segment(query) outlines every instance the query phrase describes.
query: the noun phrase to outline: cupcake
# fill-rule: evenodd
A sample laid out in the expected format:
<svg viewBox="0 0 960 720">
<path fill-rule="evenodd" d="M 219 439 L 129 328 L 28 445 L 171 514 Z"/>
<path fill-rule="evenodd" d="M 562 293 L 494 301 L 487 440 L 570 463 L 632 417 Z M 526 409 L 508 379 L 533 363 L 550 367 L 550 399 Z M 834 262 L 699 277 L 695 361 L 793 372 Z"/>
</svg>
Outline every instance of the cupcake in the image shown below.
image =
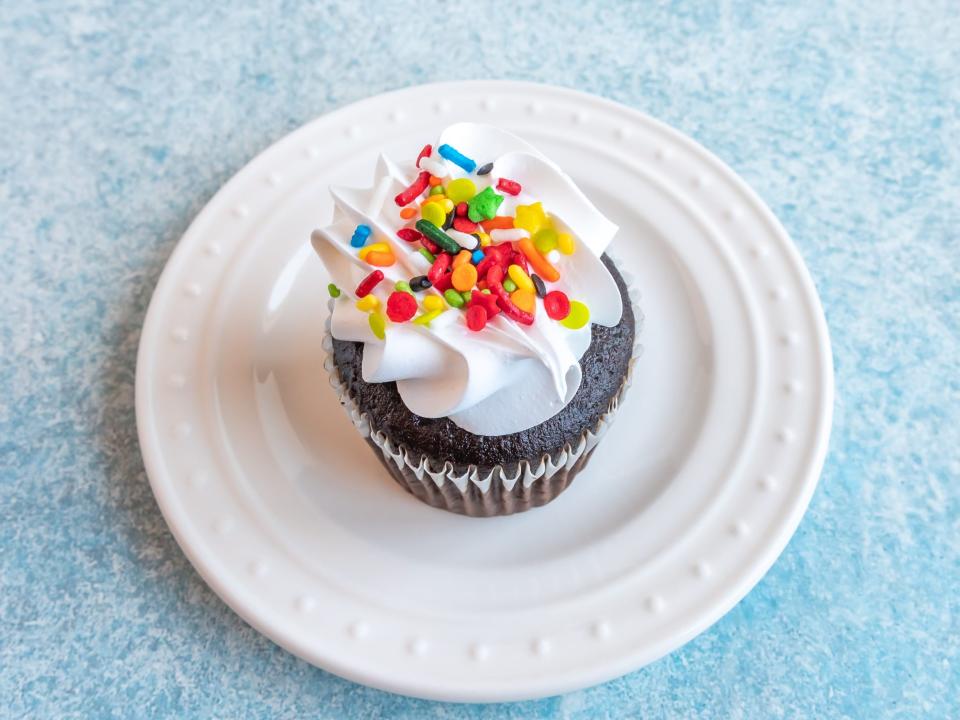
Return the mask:
<svg viewBox="0 0 960 720">
<path fill-rule="evenodd" d="M 586 463 L 615 416 L 635 359 L 638 312 L 632 305 L 626 280 L 604 251 L 617 230 L 558 167 L 522 139 L 495 127 L 463 123 L 446 128 L 435 144 L 425 145 L 415 160 L 400 166 L 381 155 L 370 189 L 330 188 L 336 205 L 332 225 L 313 231 L 312 243 L 330 274 L 330 312 L 324 344 L 331 383 L 354 423 L 395 481 L 417 498 L 434 507 L 472 516 L 507 515 L 543 505 L 560 495 Z"/>
</svg>

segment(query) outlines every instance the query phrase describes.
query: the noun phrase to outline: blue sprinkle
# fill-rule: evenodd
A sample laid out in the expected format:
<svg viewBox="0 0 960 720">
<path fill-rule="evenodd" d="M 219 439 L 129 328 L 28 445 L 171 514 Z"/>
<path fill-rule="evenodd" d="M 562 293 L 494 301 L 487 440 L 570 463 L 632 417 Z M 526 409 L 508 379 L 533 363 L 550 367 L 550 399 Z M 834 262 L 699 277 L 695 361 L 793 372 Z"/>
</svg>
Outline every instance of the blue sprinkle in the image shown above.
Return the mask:
<svg viewBox="0 0 960 720">
<path fill-rule="evenodd" d="M 475 161 L 463 155 L 453 147 L 447 144 L 439 145 L 438 153 L 446 159 L 462 168 L 465 172 L 469 173 L 473 172 L 476 167 Z"/>
<path fill-rule="evenodd" d="M 477 249 L 472 252 L 471 260 L 474 265 L 478 264 L 484 259 L 485 255 L 481 249 Z"/>
<path fill-rule="evenodd" d="M 355 230 L 351 239 L 351 246 L 355 248 L 360 248 L 364 246 L 372 231 L 370 227 L 364 224 L 359 224 Z"/>
</svg>

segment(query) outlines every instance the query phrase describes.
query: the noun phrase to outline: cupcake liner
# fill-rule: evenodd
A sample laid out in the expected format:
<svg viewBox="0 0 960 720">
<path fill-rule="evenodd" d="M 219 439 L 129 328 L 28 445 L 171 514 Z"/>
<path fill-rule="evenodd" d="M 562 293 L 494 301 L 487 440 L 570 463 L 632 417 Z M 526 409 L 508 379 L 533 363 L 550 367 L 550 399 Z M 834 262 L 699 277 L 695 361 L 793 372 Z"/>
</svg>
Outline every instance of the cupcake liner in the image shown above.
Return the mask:
<svg viewBox="0 0 960 720">
<path fill-rule="evenodd" d="M 434 507 L 469 516 L 484 517 L 513 514 L 546 504 L 561 494 L 590 459 L 593 451 L 614 420 L 624 394 L 631 383 L 633 366 L 643 351 L 638 340 L 643 323 L 643 315 L 638 305 L 639 294 L 632 286 L 632 276 L 621 271 L 635 317 L 635 332 L 633 352 L 622 384 L 610 401 L 607 409 L 594 426 L 585 430 L 576 441 L 536 458 L 526 458 L 504 465 L 481 467 L 438 460 L 422 454 L 414 456 L 404 448 L 396 446 L 388 436 L 374 427 L 368 415 L 361 410 L 340 377 L 333 355 L 333 339 L 330 329 L 330 316 L 326 319 L 323 346 L 326 353 L 324 367 L 329 373 L 331 385 L 354 425 L 374 451 L 395 481 L 418 499 Z M 331 298 L 329 305 L 332 314 L 333 302 Z"/>
</svg>

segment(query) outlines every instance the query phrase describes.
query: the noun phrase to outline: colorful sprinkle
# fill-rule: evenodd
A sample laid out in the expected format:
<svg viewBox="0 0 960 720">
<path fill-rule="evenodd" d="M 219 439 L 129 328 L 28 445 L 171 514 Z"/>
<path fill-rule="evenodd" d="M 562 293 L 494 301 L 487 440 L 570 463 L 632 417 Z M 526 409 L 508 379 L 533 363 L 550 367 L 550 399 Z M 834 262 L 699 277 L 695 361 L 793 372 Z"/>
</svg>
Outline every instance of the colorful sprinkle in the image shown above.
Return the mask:
<svg viewBox="0 0 960 720">
<path fill-rule="evenodd" d="M 374 270 L 360 282 L 354 293 L 357 298 L 362 298 L 370 294 L 370 293 L 384 278 L 384 273 L 380 270 Z"/>
<path fill-rule="evenodd" d="M 417 212 L 416 208 L 408 206 L 400 210 L 399 214 L 402 219 L 406 220 L 410 219 L 415 216 Z"/>
<path fill-rule="evenodd" d="M 429 143 L 423 147 L 418 156 L 416 160 L 416 167 L 420 167 L 421 162 L 424 158 L 428 158 L 432 152 L 432 147 Z"/>
<path fill-rule="evenodd" d="M 358 256 L 361 260 L 365 260 L 367 256 L 372 252 L 390 252 L 390 246 L 384 242 L 379 242 L 364 247 L 359 250 Z"/>
<path fill-rule="evenodd" d="M 514 196 L 518 195 L 521 191 L 521 185 L 515 181 L 504 178 L 500 178 L 498 181 L 496 186 L 498 190 Z"/>
<path fill-rule="evenodd" d="M 510 299 L 519 309 L 532 314 L 535 312 L 536 302 L 535 304 L 536 297 L 534 291 L 521 288 L 519 288 L 510 293 Z M 505 284 L 503 289 L 506 289 Z"/>
<path fill-rule="evenodd" d="M 452 266 L 454 268 L 458 267 L 463 264 L 471 261 L 472 255 L 470 251 L 466 250 L 461 250 L 455 257 L 453 261 Z"/>
<path fill-rule="evenodd" d="M 471 261 L 476 265 L 484 259 L 484 254 L 482 249 L 475 249 L 471 255 Z"/>
<path fill-rule="evenodd" d="M 444 312 L 443 308 L 423 314 L 412 321 L 416 325 L 428 326 L 430 322 Z"/>
<path fill-rule="evenodd" d="M 554 320 L 562 321 L 570 314 L 571 304 L 567 296 L 563 291 L 555 290 L 546 294 L 544 298 L 544 307 L 548 316 Z"/>
<path fill-rule="evenodd" d="M 432 264 L 435 260 L 434 254 L 430 252 L 426 247 L 422 247 L 417 250 L 426 260 Z"/>
<path fill-rule="evenodd" d="M 478 224 L 465 217 L 458 216 L 453 219 L 452 224 L 453 228 L 463 233 L 472 234 L 478 231 Z"/>
<path fill-rule="evenodd" d="M 494 166 L 494 162 L 488 162 L 476 170 L 476 174 L 480 176 L 489 174 L 492 170 Z"/>
<path fill-rule="evenodd" d="M 489 235 L 485 232 L 478 233 L 479 242 L 481 247 L 486 247 L 491 245 L 492 241 Z"/>
<path fill-rule="evenodd" d="M 548 228 L 544 228 L 537 232 L 532 238 L 536 248 L 543 256 L 557 248 L 558 244 L 558 235 L 555 230 Z"/>
<path fill-rule="evenodd" d="M 436 202 L 426 203 L 421 207 L 421 215 L 422 219 L 432 223 L 438 227 L 443 225 L 446 219 L 446 215 L 441 204 Z"/>
<path fill-rule="evenodd" d="M 372 233 L 372 231 L 370 227 L 364 224 L 360 224 L 356 228 L 351 238 L 350 244 L 353 248 L 362 248 Z"/>
<path fill-rule="evenodd" d="M 570 255 L 574 253 L 575 249 L 575 242 L 572 236 L 568 233 L 559 233 L 557 237 L 557 247 L 560 252 L 565 255 Z"/>
<path fill-rule="evenodd" d="M 453 271 L 451 281 L 454 288 L 460 292 L 464 292 L 473 288 L 478 278 L 477 267 L 468 263 L 457 268 Z"/>
<path fill-rule="evenodd" d="M 440 177 L 430 176 L 428 183 L 430 187 L 438 186 L 442 184 L 442 180 Z"/>
<path fill-rule="evenodd" d="M 428 196 L 432 197 L 440 195 L 444 195 L 444 190 L 441 184 L 436 185 L 431 187 L 428 193 Z"/>
<path fill-rule="evenodd" d="M 369 294 L 356 301 L 355 306 L 360 310 L 364 312 L 370 312 L 378 308 L 380 304 L 379 300 L 374 294 Z"/>
<path fill-rule="evenodd" d="M 395 202 L 398 206 L 403 207 L 409 204 L 421 194 L 428 187 L 429 183 L 430 173 L 423 170 L 418 176 L 416 180 L 407 188 L 395 197 Z"/>
<path fill-rule="evenodd" d="M 447 230 L 447 235 L 451 238 L 461 247 L 467 250 L 472 250 L 478 246 L 478 239 L 473 235 L 451 228 Z"/>
<path fill-rule="evenodd" d="M 429 288 L 433 285 L 428 278 L 424 275 L 411 278 L 409 285 L 411 289 L 415 292 L 421 291 Z"/>
<path fill-rule="evenodd" d="M 431 158 L 424 158 L 420 164 L 421 168 L 429 172 L 435 177 L 442 178 L 449 176 L 449 171 L 446 165 L 442 161 Z"/>
<path fill-rule="evenodd" d="M 448 252 L 455 253 L 459 252 L 460 247 L 458 243 L 450 237 L 439 227 L 435 224 L 429 221 L 421 219 L 416 224 L 416 228 L 426 237 L 434 242 L 444 250 Z"/>
<path fill-rule="evenodd" d="M 458 217 L 463 217 L 467 216 L 468 206 L 466 202 L 461 201 L 456 205 L 455 212 Z"/>
<path fill-rule="evenodd" d="M 529 233 L 525 229 L 517 228 L 509 229 L 496 229 L 490 230 L 490 235 L 492 240 L 497 243 L 512 242 L 518 241 L 522 239 L 529 238 Z"/>
<path fill-rule="evenodd" d="M 590 315 L 588 307 L 584 304 L 578 301 L 570 301 L 570 311 L 566 318 L 560 321 L 565 327 L 575 330 L 579 329 L 586 325 L 589 321 Z"/>
<path fill-rule="evenodd" d="M 422 304 L 425 311 L 432 312 L 444 309 L 444 301 L 439 295 L 429 295 L 423 298 Z"/>
<path fill-rule="evenodd" d="M 406 242 L 410 243 L 422 240 L 423 236 L 420 232 L 412 228 L 401 228 L 396 233 L 398 237 Z"/>
<path fill-rule="evenodd" d="M 540 230 L 545 227 L 550 227 L 549 221 L 543 209 L 541 201 L 528 205 L 520 205 L 516 207 L 515 214 L 515 226 L 527 230 L 531 236 L 535 235 Z"/>
<path fill-rule="evenodd" d="M 389 296 L 387 301 L 386 312 L 390 320 L 398 323 L 405 322 L 413 318 L 417 310 L 417 303 L 414 297 L 408 291 L 402 291 L 398 289 Z"/>
<path fill-rule="evenodd" d="M 381 340 L 385 339 L 386 320 L 382 314 L 378 312 L 373 312 L 369 315 L 368 320 L 369 326 L 376 337 Z"/>
<path fill-rule="evenodd" d="M 523 289 L 531 292 L 535 292 L 535 287 L 530 277 L 524 269 L 524 268 L 517 264 L 511 264 L 507 270 L 510 279 L 516 284 L 517 288 Z"/>
<path fill-rule="evenodd" d="M 488 314 L 483 305 L 476 304 L 471 306 L 467 309 L 465 317 L 466 323 L 469 329 L 476 332 L 483 330 L 487 323 L 488 319 Z"/>
<path fill-rule="evenodd" d="M 512 292 L 517 289 L 517 285 L 513 280 L 508 277 L 503 280 L 503 285 L 504 289 L 508 292 Z"/>
<path fill-rule="evenodd" d="M 450 306 L 458 309 L 464 307 L 465 301 L 461 293 L 452 288 L 451 288 L 444 291 L 444 298 Z"/>
<path fill-rule="evenodd" d="M 448 144 L 444 144 L 438 147 L 438 153 L 444 158 L 462 168 L 465 172 L 469 173 L 473 172 L 476 167 L 476 162 L 464 155 Z"/>
<path fill-rule="evenodd" d="M 539 298 L 544 298 L 547 293 L 546 287 L 542 279 L 535 273 L 530 276 L 535 288 L 536 293 Z"/>
<path fill-rule="evenodd" d="M 341 294 L 341 292 L 337 285 L 331 282 L 327 287 L 329 295 L 333 298 L 338 298 Z"/>
<path fill-rule="evenodd" d="M 481 226 L 487 233 L 495 229 L 509 229 L 514 227 L 514 219 L 510 216 L 497 216 L 490 219 L 479 222 Z"/>
<path fill-rule="evenodd" d="M 468 178 L 461 178 L 450 181 L 446 186 L 446 194 L 449 199 L 455 203 L 465 202 L 474 196 L 477 192 L 475 183 Z"/>
<path fill-rule="evenodd" d="M 560 278 L 560 273 L 538 252 L 530 239 L 526 238 L 519 241 L 518 246 L 520 250 L 526 257 L 535 272 L 537 272 L 546 282 L 557 282 Z"/>
<path fill-rule="evenodd" d="M 374 251 L 366 254 L 364 259 L 368 264 L 379 267 L 385 267 L 392 266 L 396 261 L 394 255 L 390 252 Z"/>
<path fill-rule="evenodd" d="M 412 290 L 408 282 L 403 280 L 398 280 L 394 286 L 396 291 L 410 293 L 412 293 Z"/>
<path fill-rule="evenodd" d="M 488 187 L 468 200 L 468 216 L 470 220 L 477 222 L 494 218 L 498 209 L 504 198 L 503 196 L 494 192 L 492 188 Z"/>
</svg>

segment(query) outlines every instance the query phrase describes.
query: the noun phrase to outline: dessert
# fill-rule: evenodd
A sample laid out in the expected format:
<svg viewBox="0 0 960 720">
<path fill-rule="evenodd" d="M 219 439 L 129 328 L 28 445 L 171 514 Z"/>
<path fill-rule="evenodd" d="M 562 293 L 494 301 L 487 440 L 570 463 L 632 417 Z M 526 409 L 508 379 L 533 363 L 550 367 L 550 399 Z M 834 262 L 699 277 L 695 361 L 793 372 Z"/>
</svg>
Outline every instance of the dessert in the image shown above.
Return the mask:
<svg viewBox="0 0 960 720">
<path fill-rule="evenodd" d="M 399 484 L 429 505 L 474 516 L 509 514 L 545 504 L 560 495 L 587 461 L 615 414 L 635 356 L 635 315 L 624 278 L 604 251 L 617 230 L 558 167 L 520 138 L 491 126 L 462 123 L 449 127 L 408 164 L 400 167 L 381 155 L 370 189 L 331 188 L 336 207 L 332 224 L 313 233 L 312 242 L 331 275 L 326 368 L 352 420 Z"/>
</svg>

